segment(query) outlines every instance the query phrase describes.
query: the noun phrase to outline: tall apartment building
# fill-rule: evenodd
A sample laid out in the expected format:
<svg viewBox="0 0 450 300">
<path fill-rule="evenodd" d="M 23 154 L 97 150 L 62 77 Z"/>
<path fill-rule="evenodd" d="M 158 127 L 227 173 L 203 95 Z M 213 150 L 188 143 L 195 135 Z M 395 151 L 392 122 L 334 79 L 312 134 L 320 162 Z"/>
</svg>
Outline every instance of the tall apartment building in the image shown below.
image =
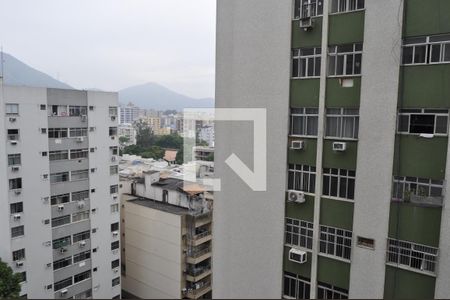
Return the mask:
<svg viewBox="0 0 450 300">
<path fill-rule="evenodd" d="M 216 176 L 222 180 L 222 191 L 215 193 L 214 225 L 214 297 L 357 298 L 447 298 L 450 294 L 448 280 L 450 273 L 450 213 L 447 195 L 450 172 L 448 126 L 450 102 L 450 37 L 449 0 L 390 0 L 374 1 L 352 0 L 227 0 L 218 2 L 216 103 L 221 107 L 267 107 L 267 192 L 252 192 L 224 162 L 231 153 L 237 153 L 245 161 L 252 161 L 251 148 L 245 143 L 253 133 L 240 124 L 216 123 Z"/>
<path fill-rule="evenodd" d="M 13 271 L 23 275 L 21 295 L 31 298 L 106 298 L 121 297 L 120 272 L 115 271 L 120 264 L 119 237 L 117 233 L 119 229 L 118 164 L 111 159 L 118 151 L 117 126 L 117 93 L 8 86 L 0 86 L 0 140 L 3 144 L 0 148 L 0 213 L 0 257 L 12 267 Z"/>
<path fill-rule="evenodd" d="M 212 250 L 211 246 L 212 234 L 212 194 L 205 192 L 204 187 L 197 184 L 185 182 L 180 179 L 163 176 L 160 171 L 144 171 L 141 177 L 121 177 L 120 186 L 122 209 L 122 277 L 124 296 L 132 298 L 155 299 L 211 299 Z"/>
<path fill-rule="evenodd" d="M 138 119 L 141 115 L 141 109 L 130 102 L 126 105 L 121 105 L 119 108 L 119 119 L 120 117 L 119 123 L 122 124 L 131 124 Z"/>
</svg>

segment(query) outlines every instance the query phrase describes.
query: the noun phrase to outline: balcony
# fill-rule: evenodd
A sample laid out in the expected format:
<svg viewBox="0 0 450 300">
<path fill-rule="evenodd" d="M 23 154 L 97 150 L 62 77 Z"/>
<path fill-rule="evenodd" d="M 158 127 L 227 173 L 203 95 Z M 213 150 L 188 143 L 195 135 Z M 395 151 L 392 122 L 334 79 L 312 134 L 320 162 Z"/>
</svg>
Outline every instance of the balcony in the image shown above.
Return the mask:
<svg viewBox="0 0 450 300">
<path fill-rule="evenodd" d="M 197 264 L 211 257 L 211 247 L 207 247 L 199 249 L 192 248 L 188 249 L 187 254 L 187 260 L 186 258 L 187 263 L 192 264 Z"/>
<path fill-rule="evenodd" d="M 185 293 L 185 296 L 190 299 L 197 299 L 201 297 L 212 290 L 210 281 L 203 281 L 205 282 L 201 282 L 194 284 L 190 287 L 188 287 Z"/>
<path fill-rule="evenodd" d="M 195 282 L 199 281 L 212 274 L 211 265 L 207 265 L 205 266 L 188 268 L 186 272 L 186 280 L 191 282 Z"/>
<path fill-rule="evenodd" d="M 212 234 L 210 230 L 207 230 L 200 233 L 192 235 L 188 234 L 186 236 L 187 241 L 189 245 L 193 246 L 197 246 L 202 244 L 212 239 Z"/>
</svg>

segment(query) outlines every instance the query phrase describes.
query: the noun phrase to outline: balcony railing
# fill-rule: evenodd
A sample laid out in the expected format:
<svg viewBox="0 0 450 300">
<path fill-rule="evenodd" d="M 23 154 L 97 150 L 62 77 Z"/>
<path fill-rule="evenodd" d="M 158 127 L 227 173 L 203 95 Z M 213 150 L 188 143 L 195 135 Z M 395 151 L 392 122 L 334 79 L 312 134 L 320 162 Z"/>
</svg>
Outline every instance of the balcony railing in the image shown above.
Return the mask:
<svg viewBox="0 0 450 300">
<path fill-rule="evenodd" d="M 187 288 L 187 292 L 186 293 L 188 297 L 192 297 L 194 298 L 200 295 L 205 292 L 205 290 L 209 289 L 211 286 L 211 281 L 205 281 L 194 284 L 193 286 Z"/>
<path fill-rule="evenodd" d="M 207 265 L 207 266 L 195 268 L 191 268 L 187 269 L 186 274 L 190 276 L 195 277 L 203 274 L 211 270 L 211 265 Z"/>
<path fill-rule="evenodd" d="M 208 230 L 194 235 L 187 234 L 187 240 L 190 241 L 196 241 L 206 237 L 210 235 L 211 235 L 211 231 Z"/>
<path fill-rule="evenodd" d="M 210 252 L 211 252 L 211 247 L 207 247 L 202 249 L 197 250 L 192 248 L 187 251 L 187 256 L 193 258 L 197 258 L 202 256 Z"/>
</svg>

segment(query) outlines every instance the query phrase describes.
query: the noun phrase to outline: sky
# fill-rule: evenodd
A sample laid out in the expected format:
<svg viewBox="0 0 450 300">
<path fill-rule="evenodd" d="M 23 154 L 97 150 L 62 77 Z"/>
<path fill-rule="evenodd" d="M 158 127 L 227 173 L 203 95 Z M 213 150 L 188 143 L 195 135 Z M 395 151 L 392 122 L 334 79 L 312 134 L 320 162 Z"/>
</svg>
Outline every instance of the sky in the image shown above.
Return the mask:
<svg viewBox="0 0 450 300">
<path fill-rule="evenodd" d="M 116 91 L 131 86 L 151 82 L 156 82 L 185 95 L 198 98 L 214 97 L 215 35 L 215 0 L 0 0 L 0 44 L 5 52 L 10 54 L 27 64 L 78 89 L 95 88 L 108 91 Z"/>
</svg>

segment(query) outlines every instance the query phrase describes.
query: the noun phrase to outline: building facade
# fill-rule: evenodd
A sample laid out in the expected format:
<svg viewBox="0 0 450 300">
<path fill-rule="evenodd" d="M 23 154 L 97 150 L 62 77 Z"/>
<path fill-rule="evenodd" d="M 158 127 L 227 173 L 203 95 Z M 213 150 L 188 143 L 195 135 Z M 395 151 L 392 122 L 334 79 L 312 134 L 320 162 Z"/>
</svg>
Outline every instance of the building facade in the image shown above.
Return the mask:
<svg viewBox="0 0 450 300">
<path fill-rule="evenodd" d="M 120 118 L 119 123 L 122 124 L 132 124 L 140 117 L 143 112 L 139 107 L 135 106 L 134 105 L 134 104 L 130 102 L 129 104 L 120 106 L 119 109 L 120 115 L 119 113 Z"/>
<path fill-rule="evenodd" d="M 120 146 L 124 146 L 135 145 L 136 143 L 136 130 L 132 124 L 120 124 L 118 127 L 118 135 L 120 140 L 120 137 L 125 137 L 128 141 L 122 145 Z"/>
<path fill-rule="evenodd" d="M 450 21 L 447 16 L 450 2 L 441 0 L 420 1 L 414 0 L 365 1 L 361 0 L 230 1 L 218 1 L 217 100 L 219 107 L 266 107 L 268 119 L 268 191 L 254 194 L 234 179 L 224 162 L 234 149 L 241 150 L 245 134 L 234 129 L 231 137 L 229 125 L 217 124 L 216 173 L 222 180 L 222 191 L 215 194 L 215 246 L 220 252 L 214 258 L 214 298 L 258 296 L 296 298 L 444 298 L 450 296 L 450 288 L 446 281 L 450 273 L 449 211 L 446 204 L 450 166 L 447 157 L 449 147 L 448 124 L 450 101 Z M 258 260 L 275 262 L 262 267 L 239 251 L 226 249 L 239 241 L 243 253 L 250 245 L 247 239 L 266 242 L 268 250 L 258 248 Z M 271 224 L 257 231 L 251 224 L 265 219 Z M 240 268 L 241 259 L 231 256 L 246 257 L 248 273 Z M 245 281 L 252 288 L 245 290 L 238 280 Z M 249 230 L 239 232 L 234 223 Z M 240 213 L 236 214 L 233 204 L 240 206 Z M 220 236 L 232 236 L 222 243 Z M 280 192 L 275 194 L 274 185 Z"/>
<path fill-rule="evenodd" d="M 116 93 L 7 86 L 2 86 L 0 90 L 0 113 L 2 117 L 0 135 L 3 145 L 0 149 L 1 174 L 0 187 L 0 209 L 2 213 L 0 235 L 0 257 L 12 267 L 13 271 L 23 275 L 21 295 L 31 298 L 106 298 L 121 297 L 120 272 L 115 272 L 116 265 L 120 266 L 119 237 L 116 233 L 119 229 L 118 178 L 118 162 L 112 159 L 118 150 L 117 127 L 117 110 L 118 102 Z"/>
<path fill-rule="evenodd" d="M 184 185 L 185 181 L 174 178 L 161 177 L 161 171 L 145 171 L 141 177 L 121 179 L 122 224 L 122 279 L 125 296 L 133 298 L 154 299 L 207 299 L 211 298 L 212 251 L 211 247 L 212 233 L 212 199 L 210 194 L 205 193 L 203 188 L 196 184 L 190 184 Z"/>
</svg>

